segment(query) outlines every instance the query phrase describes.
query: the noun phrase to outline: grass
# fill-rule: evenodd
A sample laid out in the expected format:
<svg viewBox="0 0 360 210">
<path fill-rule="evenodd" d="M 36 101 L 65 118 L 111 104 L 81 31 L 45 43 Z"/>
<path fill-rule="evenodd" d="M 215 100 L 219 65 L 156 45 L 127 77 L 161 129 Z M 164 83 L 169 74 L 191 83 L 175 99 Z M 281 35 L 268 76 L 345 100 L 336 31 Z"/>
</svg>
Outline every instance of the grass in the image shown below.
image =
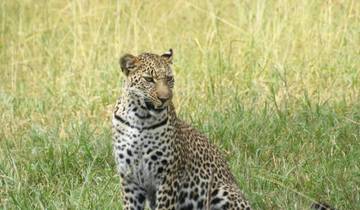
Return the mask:
<svg viewBox="0 0 360 210">
<path fill-rule="evenodd" d="M 170 48 L 175 50 L 174 67 L 176 77 L 175 102 L 179 115 L 209 136 L 223 151 L 244 192 L 256 209 L 308 209 L 313 200 L 328 202 L 340 209 L 360 209 L 360 171 L 359 167 L 360 147 L 360 50 L 360 2 L 355 0 L 315 1 L 311 0 L 203 1 L 69 1 L 42 0 L 36 1 L 15 1 L 5 0 L 0 3 L 0 209 L 121 209 L 119 183 L 112 156 L 110 122 L 111 109 L 121 92 L 122 77 L 118 64 L 119 55 L 129 52 L 135 54 L 146 51 L 160 53 Z"/>
</svg>

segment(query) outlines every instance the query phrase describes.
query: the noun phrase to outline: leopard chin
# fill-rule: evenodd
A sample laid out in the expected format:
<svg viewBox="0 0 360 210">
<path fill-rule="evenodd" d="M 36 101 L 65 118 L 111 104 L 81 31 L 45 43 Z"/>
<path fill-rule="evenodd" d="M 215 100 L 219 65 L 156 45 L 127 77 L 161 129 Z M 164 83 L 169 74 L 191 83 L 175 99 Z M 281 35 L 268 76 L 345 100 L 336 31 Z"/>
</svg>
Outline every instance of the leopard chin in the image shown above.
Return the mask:
<svg viewBox="0 0 360 210">
<path fill-rule="evenodd" d="M 164 105 L 160 106 L 154 106 L 154 105 L 153 103 L 149 101 L 145 101 L 146 108 L 149 110 L 153 111 L 160 112 L 166 109 L 167 108 L 166 104 L 164 107 Z"/>
</svg>

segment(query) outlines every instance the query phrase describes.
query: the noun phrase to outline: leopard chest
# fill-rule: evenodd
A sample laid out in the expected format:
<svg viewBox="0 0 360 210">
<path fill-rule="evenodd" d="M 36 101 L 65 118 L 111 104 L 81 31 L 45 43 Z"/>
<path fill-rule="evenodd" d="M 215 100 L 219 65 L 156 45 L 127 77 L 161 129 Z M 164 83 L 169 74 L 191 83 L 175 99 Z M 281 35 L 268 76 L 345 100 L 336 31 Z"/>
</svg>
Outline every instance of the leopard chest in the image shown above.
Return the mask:
<svg viewBox="0 0 360 210">
<path fill-rule="evenodd" d="M 139 126 L 133 126 L 135 122 L 123 122 L 117 119 L 113 119 L 113 127 L 114 153 L 120 175 L 131 179 L 145 188 L 156 188 L 163 179 L 166 169 L 172 161 L 173 157 L 172 156 L 173 152 L 171 146 L 172 130 L 167 123 L 160 126 Z"/>
</svg>

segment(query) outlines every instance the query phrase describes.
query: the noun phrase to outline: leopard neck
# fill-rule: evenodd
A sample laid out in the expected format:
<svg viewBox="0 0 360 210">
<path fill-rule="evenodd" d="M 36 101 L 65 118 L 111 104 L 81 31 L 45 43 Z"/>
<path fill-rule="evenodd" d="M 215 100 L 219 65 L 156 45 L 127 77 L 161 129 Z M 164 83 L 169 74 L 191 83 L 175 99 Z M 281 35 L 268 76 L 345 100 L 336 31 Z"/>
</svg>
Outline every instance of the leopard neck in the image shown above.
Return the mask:
<svg viewBox="0 0 360 210">
<path fill-rule="evenodd" d="M 169 125 L 173 124 L 176 120 L 176 114 L 174 106 L 171 101 L 168 106 L 163 110 L 157 111 L 159 110 L 150 110 L 147 108 L 145 103 L 141 96 L 134 94 L 129 94 L 128 92 L 124 92 L 120 98 L 114 112 L 114 117 L 120 121 L 125 125 L 129 127 L 138 129 L 139 130 L 143 130 L 154 129 L 161 126 Z"/>
</svg>

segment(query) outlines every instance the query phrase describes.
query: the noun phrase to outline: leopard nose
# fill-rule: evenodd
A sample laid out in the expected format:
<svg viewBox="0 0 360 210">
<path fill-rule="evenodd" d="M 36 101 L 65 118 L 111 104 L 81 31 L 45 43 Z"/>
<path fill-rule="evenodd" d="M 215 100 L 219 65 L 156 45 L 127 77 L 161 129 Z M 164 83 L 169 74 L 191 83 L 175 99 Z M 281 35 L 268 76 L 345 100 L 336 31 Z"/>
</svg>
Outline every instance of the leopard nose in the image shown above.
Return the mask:
<svg viewBox="0 0 360 210">
<path fill-rule="evenodd" d="M 169 98 L 169 96 L 159 96 L 158 99 L 163 103 L 165 103 Z"/>
</svg>

